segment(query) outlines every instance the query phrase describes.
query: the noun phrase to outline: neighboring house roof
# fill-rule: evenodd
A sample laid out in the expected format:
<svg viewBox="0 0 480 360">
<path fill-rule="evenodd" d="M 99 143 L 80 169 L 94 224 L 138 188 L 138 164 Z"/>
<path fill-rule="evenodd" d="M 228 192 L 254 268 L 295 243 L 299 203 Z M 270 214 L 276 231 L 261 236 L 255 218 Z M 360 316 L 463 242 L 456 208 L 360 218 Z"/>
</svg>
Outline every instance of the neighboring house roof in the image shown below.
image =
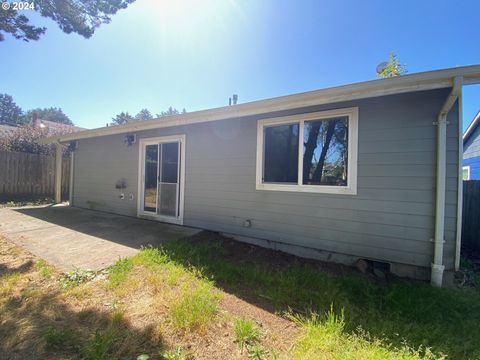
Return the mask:
<svg viewBox="0 0 480 360">
<path fill-rule="evenodd" d="M 473 120 L 468 127 L 463 136 L 463 144 L 465 144 L 473 133 L 474 133 L 475 129 L 479 126 L 480 122 L 480 112 L 479 110 Z"/>
<path fill-rule="evenodd" d="M 454 78 L 462 77 L 464 84 L 480 83 L 480 65 L 468 66 L 411 74 L 390 78 L 374 80 L 318 90 L 286 96 L 223 107 L 180 114 L 151 120 L 129 123 L 123 125 L 111 126 L 44 139 L 44 143 L 53 142 L 66 142 L 74 140 L 117 134 L 127 133 L 144 130 L 205 122 L 256 115 L 278 111 L 366 98 L 417 91 L 447 88 L 453 87 Z"/>
<path fill-rule="evenodd" d="M 47 128 L 50 130 L 57 132 L 59 130 L 67 130 L 70 132 L 75 132 L 87 130 L 87 129 L 71 125 L 60 123 L 50 121 L 41 119 L 38 119 L 36 125 L 33 125 L 37 127 Z M 0 123 L 0 138 L 5 138 L 16 131 L 21 128 L 22 125 L 5 123 Z"/>
<path fill-rule="evenodd" d="M 65 129 L 70 129 L 75 132 L 87 130 L 87 129 L 67 124 L 55 122 L 47 120 L 39 119 L 40 125 L 42 127 L 46 127 L 52 130 Z"/>
</svg>

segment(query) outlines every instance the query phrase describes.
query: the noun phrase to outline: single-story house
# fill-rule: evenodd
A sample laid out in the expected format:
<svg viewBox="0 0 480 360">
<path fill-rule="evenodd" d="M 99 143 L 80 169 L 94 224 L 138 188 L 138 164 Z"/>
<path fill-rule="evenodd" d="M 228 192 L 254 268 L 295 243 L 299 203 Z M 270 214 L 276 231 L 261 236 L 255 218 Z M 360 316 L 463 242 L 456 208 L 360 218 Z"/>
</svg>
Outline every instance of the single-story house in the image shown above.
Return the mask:
<svg viewBox="0 0 480 360">
<path fill-rule="evenodd" d="M 467 129 L 463 136 L 463 180 L 480 180 L 480 111 L 479 111 Z"/>
<path fill-rule="evenodd" d="M 458 268 L 460 257 L 462 166 L 462 134 L 461 99 L 462 84 L 479 83 L 480 66 L 468 66 L 381 79 L 207 110 L 191 112 L 152 120 L 90 130 L 47 139 L 57 143 L 57 150 L 65 143 L 75 147 L 71 177 L 71 202 L 73 206 L 201 228 L 228 234 L 239 240 L 274 248 L 306 257 L 351 264 L 361 258 L 388 265 L 393 273 L 418 278 L 431 278 L 432 285 L 441 286 L 446 276 Z"/>
</svg>

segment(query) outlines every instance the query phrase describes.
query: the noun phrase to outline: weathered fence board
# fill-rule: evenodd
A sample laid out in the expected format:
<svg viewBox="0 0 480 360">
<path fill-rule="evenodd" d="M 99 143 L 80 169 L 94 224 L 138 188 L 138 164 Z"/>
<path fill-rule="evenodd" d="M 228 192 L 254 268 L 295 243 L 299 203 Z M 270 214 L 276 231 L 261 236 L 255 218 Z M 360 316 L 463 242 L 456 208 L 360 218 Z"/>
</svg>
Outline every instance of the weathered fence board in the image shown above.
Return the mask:
<svg viewBox="0 0 480 360">
<path fill-rule="evenodd" d="M 463 208 L 462 231 L 462 243 L 472 248 L 480 251 L 480 180 L 463 181 Z"/>
<path fill-rule="evenodd" d="M 4 199 L 14 199 L 18 197 L 33 198 L 43 196 L 53 197 L 54 193 L 55 163 L 55 157 L 53 156 L 14 152 L 0 151 L 0 197 Z M 64 157 L 62 163 L 62 199 L 68 198 L 70 169 L 70 158 Z"/>
</svg>

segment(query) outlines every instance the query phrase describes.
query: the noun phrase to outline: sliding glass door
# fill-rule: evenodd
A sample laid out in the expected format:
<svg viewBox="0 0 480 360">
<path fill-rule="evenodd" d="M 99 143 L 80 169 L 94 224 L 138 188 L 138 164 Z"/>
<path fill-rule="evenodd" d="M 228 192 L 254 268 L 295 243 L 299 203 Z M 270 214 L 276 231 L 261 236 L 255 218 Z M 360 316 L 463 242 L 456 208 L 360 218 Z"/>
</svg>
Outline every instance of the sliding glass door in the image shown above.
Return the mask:
<svg viewBox="0 0 480 360">
<path fill-rule="evenodd" d="M 183 160 L 182 147 L 182 137 L 177 138 L 165 137 L 166 138 L 148 139 L 141 140 L 142 164 L 142 170 L 140 180 L 142 197 L 140 203 L 139 214 L 165 221 L 180 223 L 183 217 L 181 200 L 183 199 L 182 164 Z"/>
<path fill-rule="evenodd" d="M 158 182 L 158 193 L 157 210 L 158 214 L 173 217 L 178 216 L 179 190 L 179 151 L 180 143 L 178 142 L 159 144 L 159 158 L 160 160 Z"/>
<path fill-rule="evenodd" d="M 146 145 L 145 149 L 144 178 L 144 211 L 151 212 L 156 212 L 157 204 L 157 191 L 158 183 L 157 185 L 158 171 L 158 151 L 159 147 L 157 143 L 154 145 Z"/>
</svg>

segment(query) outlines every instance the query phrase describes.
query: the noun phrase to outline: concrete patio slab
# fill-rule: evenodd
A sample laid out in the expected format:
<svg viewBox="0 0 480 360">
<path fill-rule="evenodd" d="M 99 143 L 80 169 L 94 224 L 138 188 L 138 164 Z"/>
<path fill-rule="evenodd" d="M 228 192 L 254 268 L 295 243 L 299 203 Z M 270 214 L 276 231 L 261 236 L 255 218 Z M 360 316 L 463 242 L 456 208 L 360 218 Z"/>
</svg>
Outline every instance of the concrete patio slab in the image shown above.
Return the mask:
<svg viewBox="0 0 480 360">
<path fill-rule="evenodd" d="M 153 245 L 158 245 L 164 242 L 194 235 L 201 230 L 151 221 L 65 206 L 38 206 L 36 207 L 10 208 L 0 209 L 0 235 L 4 236 L 9 240 L 25 248 L 32 253 L 46 260 L 63 271 L 70 271 L 76 268 L 97 270 L 111 265 L 120 258 L 134 255 L 142 246 Z"/>
</svg>

